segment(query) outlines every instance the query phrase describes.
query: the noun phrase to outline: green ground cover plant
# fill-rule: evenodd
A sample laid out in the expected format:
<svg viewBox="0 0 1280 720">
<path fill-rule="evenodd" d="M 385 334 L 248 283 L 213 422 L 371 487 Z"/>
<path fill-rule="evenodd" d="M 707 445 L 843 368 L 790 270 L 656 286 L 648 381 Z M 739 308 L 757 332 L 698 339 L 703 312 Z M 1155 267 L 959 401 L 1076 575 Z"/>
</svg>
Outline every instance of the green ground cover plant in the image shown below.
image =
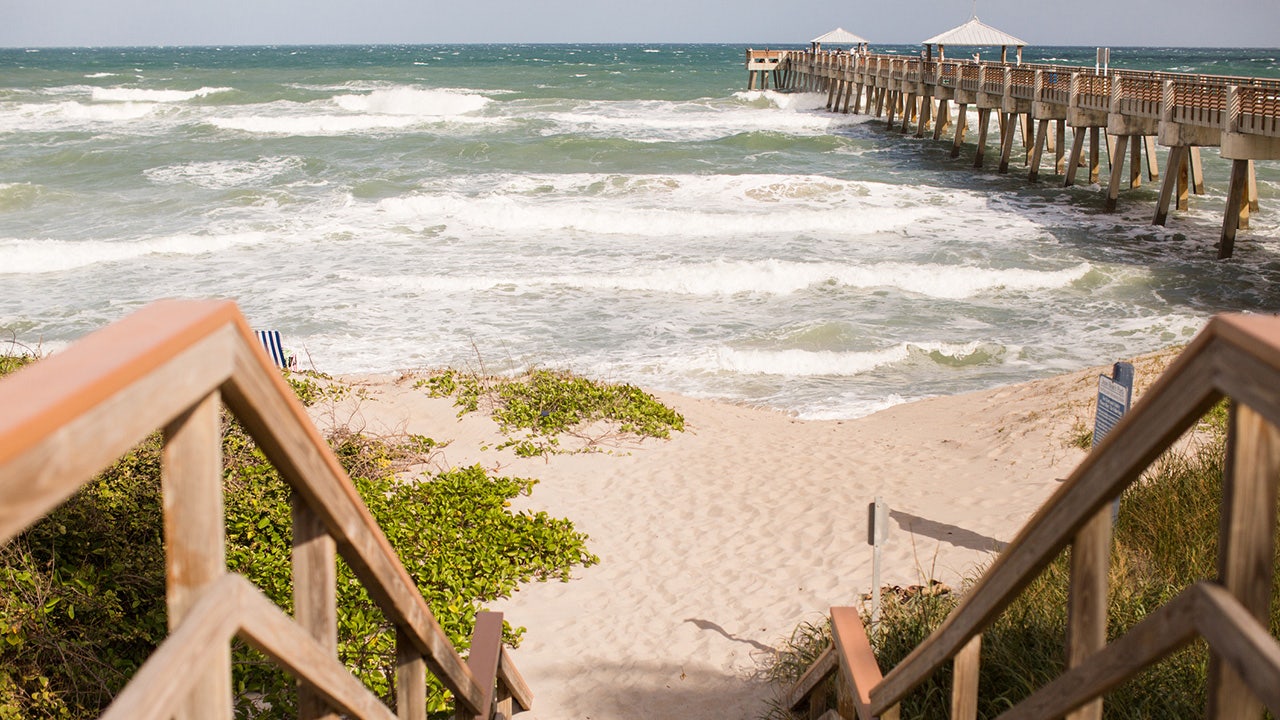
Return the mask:
<svg viewBox="0 0 1280 720">
<path fill-rule="evenodd" d="M 1200 425 L 1201 442 L 1187 449 L 1169 452 L 1124 493 L 1114 535 L 1110 576 L 1108 639 L 1117 638 L 1194 581 L 1215 576 L 1225 450 L 1226 405 L 1215 408 Z M 997 716 L 1061 673 L 1065 667 L 1064 645 L 1070 559 L 1068 551 L 1054 561 L 983 634 L 978 715 L 984 719 Z M 1204 642 L 1194 642 L 1105 695 L 1104 718 L 1198 717 L 1204 713 L 1208 651 Z M 879 625 L 870 632 L 881 668 L 891 669 L 938 627 L 960 599 L 956 594 L 930 596 L 921 594 L 904 600 L 886 596 Z M 765 670 L 781 688 L 792 684 L 831 640 L 827 623 L 804 624 L 781 648 Z M 949 717 L 951 667 L 948 663 L 902 702 L 902 718 L 928 719 Z M 1271 632 L 1280 637 L 1280 594 L 1273 589 Z M 787 718 L 785 709 L 775 706 L 768 717 Z"/>
<path fill-rule="evenodd" d="M 485 409 L 505 433 L 524 430 L 523 438 L 508 438 L 499 448 L 513 447 L 518 456 L 527 457 L 563 452 L 558 437 L 567 434 L 583 439 L 582 450 L 598 449 L 602 442 L 622 436 L 669 438 L 671 431 L 684 431 L 684 417 L 634 385 L 602 383 L 566 372 L 543 369 L 533 369 L 517 377 L 492 377 L 446 369 L 433 372 L 415 383 L 415 387 L 426 389 L 433 397 L 453 397 L 460 416 Z M 590 428 L 595 423 L 605 423 L 606 429 L 593 432 Z"/>
<path fill-rule="evenodd" d="M 35 717 L 75 718 L 96 717 L 166 634 L 162 515 L 159 492 L 159 437 L 151 436 L 49 515 L 0 550 L 0 720 Z M 478 610 L 487 602 L 509 595 L 522 581 L 568 579 L 573 569 L 598 562 L 570 521 L 539 512 L 511 512 L 511 499 L 531 492 L 535 480 L 491 476 L 478 467 L 458 468 L 406 480 L 398 473 L 422 461 L 439 443 L 421 436 L 377 438 L 339 428 L 328 440 L 454 645 L 465 652 Z M 238 423 L 224 418 L 224 484 L 228 568 L 246 576 L 287 612 L 292 611 L 290 491 Z M 395 669 L 394 631 L 342 561 L 338 562 L 339 658 L 369 687 L 391 702 Z M 295 716 L 295 682 L 247 647 L 234 646 L 237 717 L 274 718 Z M 432 716 L 448 717 L 452 698 L 428 675 Z M 291 384 L 319 401 L 337 392 L 295 373 Z M 516 643 L 524 629 L 506 627 L 505 640 Z"/>
</svg>

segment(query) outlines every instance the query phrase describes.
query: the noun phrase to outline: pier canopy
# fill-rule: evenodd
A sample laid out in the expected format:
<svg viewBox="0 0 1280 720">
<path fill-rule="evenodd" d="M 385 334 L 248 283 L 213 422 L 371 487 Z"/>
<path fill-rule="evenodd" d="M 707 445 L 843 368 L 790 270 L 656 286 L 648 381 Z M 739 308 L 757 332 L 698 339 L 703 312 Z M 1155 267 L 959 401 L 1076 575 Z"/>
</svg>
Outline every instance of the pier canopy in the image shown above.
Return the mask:
<svg viewBox="0 0 1280 720">
<path fill-rule="evenodd" d="M 1028 45 L 1025 41 L 983 23 L 975 15 L 964 24 L 923 41 L 926 49 L 926 58 L 931 60 L 933 46 L 938 45 L 938 60 L 945 60 L 945 45 L 966 46 L 1001 46 L 1001 62 L 1007 62 L 1007 47 L 1012 46 L 1016 47 L 1017 63 L 1021 63 L 1022 48 Z"/>
<path fill-rule="evenodd" d="M 866 50 L 868 44 L 867 40 L 838 26 L 837 28 L 814 39 L 811 42 L 812 49 L 815 51 L 821 50 L 822 44 L 835 45 L 848 45 L 860 50 Z"/>
</svg>

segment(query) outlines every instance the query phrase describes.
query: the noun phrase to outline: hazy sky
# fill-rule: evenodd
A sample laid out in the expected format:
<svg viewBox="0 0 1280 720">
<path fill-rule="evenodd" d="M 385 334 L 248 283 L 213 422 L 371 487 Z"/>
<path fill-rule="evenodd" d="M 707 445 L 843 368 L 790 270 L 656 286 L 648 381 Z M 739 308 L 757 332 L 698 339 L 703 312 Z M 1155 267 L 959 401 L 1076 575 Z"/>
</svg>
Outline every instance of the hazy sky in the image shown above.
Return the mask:
<svg viewBox="0 0 1280 720">
<path fill-rule="evenodd" d="M 804 42 L 839 25 L 876 43 L 914 43 L 968 20 L 972 0 L 908 0 L 901 2 L 814 0 L 786 3 L 773 0 L 49 0 L 0 0 L 0 47 L 57 46 L 544 42 L 718 42 L 760 45 Z M 1036 45 L 1146 45 L 1280 47 L 1280 0 L 1079 0 L 1052 4 L 1039 0 L 978 0 L 977 11 L 982 20 Z"/>
</svg>

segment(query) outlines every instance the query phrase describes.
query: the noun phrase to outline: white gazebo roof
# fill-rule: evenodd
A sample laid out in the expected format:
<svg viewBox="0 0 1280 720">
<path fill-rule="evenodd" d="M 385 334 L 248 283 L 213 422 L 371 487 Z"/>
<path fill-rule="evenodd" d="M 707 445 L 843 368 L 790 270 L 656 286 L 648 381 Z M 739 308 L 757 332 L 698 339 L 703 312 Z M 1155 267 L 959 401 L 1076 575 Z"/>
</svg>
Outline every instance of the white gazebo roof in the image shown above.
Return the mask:
<svg viewBox="0 0 1280 720">
<path fill-rule="evenodd" d="M 923 45 L 986 46 L 1026 46 L 1027 42 L 982 23 L 975 16 L 964 24 L 923 41 Z"/>
<path fill-rule="evenodd" d="M 868 44 L 867 40 L 859 36 L 847 31 L 842 28 L 837 28 L 812 40 L 811 42 L 823 44 L 846 44 L 851 45 Z"/>
</svg>

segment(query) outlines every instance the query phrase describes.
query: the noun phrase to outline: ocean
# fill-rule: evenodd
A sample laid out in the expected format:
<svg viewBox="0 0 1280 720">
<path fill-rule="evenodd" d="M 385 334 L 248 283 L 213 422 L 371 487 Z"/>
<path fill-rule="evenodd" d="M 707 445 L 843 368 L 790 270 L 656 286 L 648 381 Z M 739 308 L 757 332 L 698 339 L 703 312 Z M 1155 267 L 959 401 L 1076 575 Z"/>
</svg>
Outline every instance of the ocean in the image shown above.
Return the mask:
<svg viewBox="0 0 1280 720">
<path fill-rule="evenodd" d="M 1229 167 L 1212 148 L 1203 151 L 1208 189 L 1162 228 L 1150 224 L 1159 183 L 1121 191 L 1118 213 L 1102 213 L 1105 189 L 1087 184 L 1065 189 L 1050 172 L 1031 185 L 1019 160 L 1007 175 L 971 168 L 972 145 L 951 161 L 948 144 L 914 139 L 864 116 L 828 114 L 819 95 L 748 92 L 742 45 L 447 45 L 443 46 L 0 49 L 0 350 L 10 338 L 50 352 L 161 297 L 234 298 L 254 327 L 278 329 L 305 366 L 341 374 L 452 366 L 501 374 L 535 366 L 566 368 L 592 377 L 787 411 L 805 418 L 852 418 L 908 399 L 969 391 L 1100 364 L 1190 339 L 1214 312 L 1280 310 L 1280 163 L 1257 163 L 1260 205 L 1229 262 L 1215 260 Z M 1110 63 L 1117 68 L 1280 77 L 1280 49 L 1115 48 Z M 1028 48 L 1023 59 L 1093 66 L 1094 48 Z M 917 54 L 917 45 L 872 49 Z"/>
</svg>

